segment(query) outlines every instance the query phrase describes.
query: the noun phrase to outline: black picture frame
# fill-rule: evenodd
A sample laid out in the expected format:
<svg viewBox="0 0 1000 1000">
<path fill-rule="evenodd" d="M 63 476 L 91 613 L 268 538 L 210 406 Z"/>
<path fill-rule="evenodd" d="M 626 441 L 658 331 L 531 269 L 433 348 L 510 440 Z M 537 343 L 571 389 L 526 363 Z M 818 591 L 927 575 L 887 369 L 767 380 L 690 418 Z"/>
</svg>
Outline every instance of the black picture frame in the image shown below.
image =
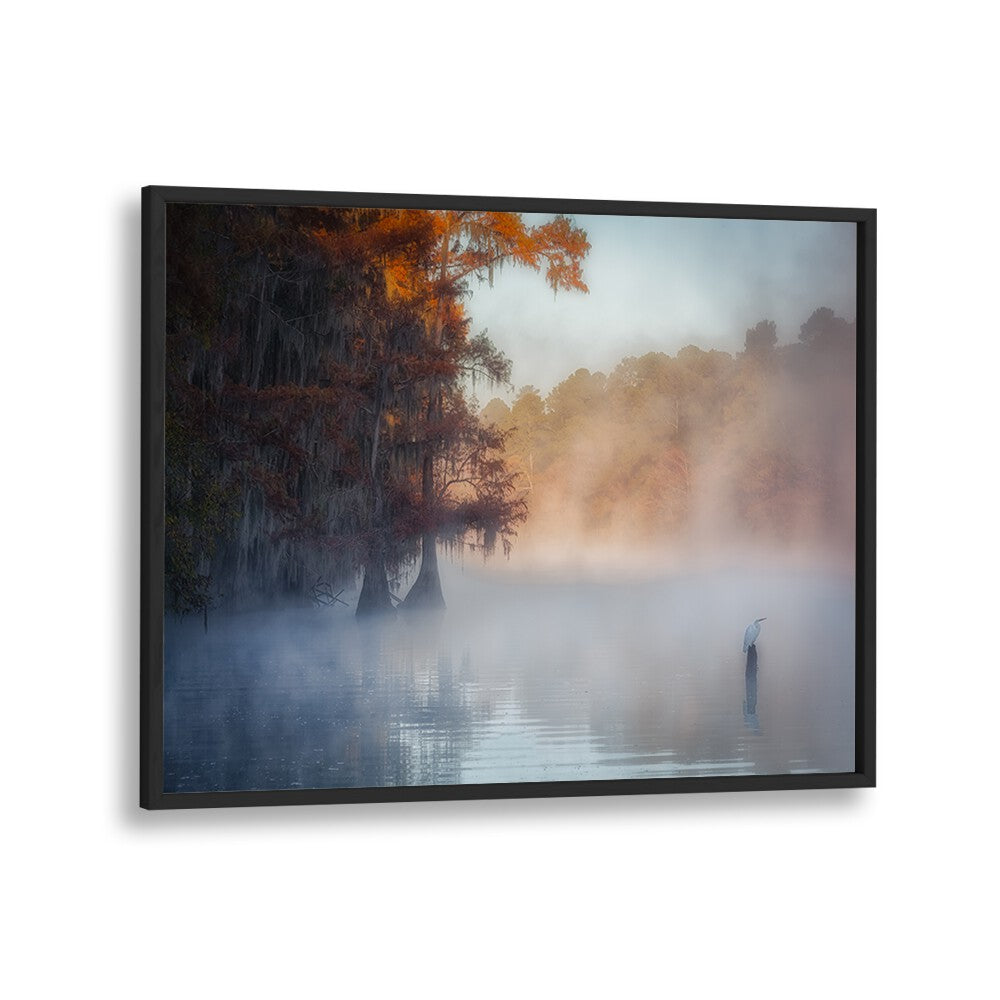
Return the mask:
<svg viewBox="0 0 1000 1000">
<path fill-rule="evenodd" d="M 141 339 L 141 444 L 140 805 L 147 809 L 577 796 L 870 787 L 875 786 L 875 676 L 876 210 L 870 209 L 677 203 L 537 198 L 320 192 L 151 186 L 142 188 Z M 167 793 L 163 792 L 164 686 L 164 434 L 166 290 L 165 286 L 166 206 L 176 202 L 189 203 L 491 210 L 547 213 L 852 222 L 857 224 L 857 421 L 855 770 L 851 772 L 738 776 L 649 778 L 458 785 Z"/>
</svg>

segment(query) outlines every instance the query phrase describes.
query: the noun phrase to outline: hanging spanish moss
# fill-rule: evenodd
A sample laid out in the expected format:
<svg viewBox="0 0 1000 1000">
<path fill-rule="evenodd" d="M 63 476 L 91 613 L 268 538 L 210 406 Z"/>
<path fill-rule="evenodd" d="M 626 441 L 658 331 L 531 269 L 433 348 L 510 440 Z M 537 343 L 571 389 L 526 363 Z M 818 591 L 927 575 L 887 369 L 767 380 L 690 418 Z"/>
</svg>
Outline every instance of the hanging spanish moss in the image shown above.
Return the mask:
<svg viewBox="0 0 1000 1000">
<path fill-rule="evenodd" d="M 525 511 L 503 459 L 503 435 L 482 426 L 467 404 L 465 387 L 480 379 L 493 384 L 509 380 L 510 364 L 484 335 L 470 337 L 461 301 L 469 276 L 484 274 L 506 261 L 537 268 L 547 259 L 557 287 L 583 287 L 569 257 L 556 255 L 551 232 L 538 236 L 502 213 L 440 213 L 402 210 L 171 205 L 167 216 L 167 408 L 166 574 L 169 605 L 179 614 L 286 599 L 306 601 L 318 586 L 362 584 L 357 613 L 391 612 L 400 571 L 421 558 L 421 570 L 408 602 L 444 606 L 436 565 L 436 540 L 493 547 L 499 537 L 506 548 Z"/>
</svg>

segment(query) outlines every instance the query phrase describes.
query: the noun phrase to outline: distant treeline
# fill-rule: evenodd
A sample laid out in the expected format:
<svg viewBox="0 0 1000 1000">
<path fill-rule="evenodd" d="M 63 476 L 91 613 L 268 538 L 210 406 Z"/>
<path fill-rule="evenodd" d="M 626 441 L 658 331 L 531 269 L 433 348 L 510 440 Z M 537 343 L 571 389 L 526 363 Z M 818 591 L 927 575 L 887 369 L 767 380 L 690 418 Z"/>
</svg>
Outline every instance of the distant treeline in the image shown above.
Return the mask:
<svg viewBox="0 0 1000 1000">
<path fill-rule="evenodd" d="M 552 290 L 586 290 L 580 265 L 589 248 L 585 233 L 564 216 L 530 227 L 515 213 L 172 204 L 167 209 L 166 249 L 165 576 L 167 603 L 176 613 L 203 612 L 220 603 L 243 604 L 289 597 L 328 600 L 363 573 L 358 613 L 392 610 L 392 584 L 402 568 L 420 561 L 420 573 L 405 600 L 416 606 L 442 605 L 435 542 L 508 547 L 526 510 L 503 456 L 505 434 L 482 423 L 468 405 L 465 388 L 471 381 L 499 383 L 509 380 L 510 363 L 484 335 L 472 336 L 462 302 L 472 279 L 490 280 L 505 265 L 541 271 Z"/>
<path fill-rule="evenodd" d="M 529 513 L 521 541 L 641 543 L 654 539 L 686 540 L 696 547 L 754 539 L 773 545 L 832 545 L 849 553 L 854 530 L 856 327 L 827 308 L 817 309 L 802 325 L 795 343 L 779 346 L 775 324 L 765 319 L 746 331 L 744 352 L 734 355 L 687 346 L 672 357 L 659 352 L 624 359 L 609 375 L 578 369 L 544 397 L 530 385 L 520 390 L 511 407 L 496 397 L 481 411 L 484 421 L 507 434 L 507 460 Z"/>
</svg>

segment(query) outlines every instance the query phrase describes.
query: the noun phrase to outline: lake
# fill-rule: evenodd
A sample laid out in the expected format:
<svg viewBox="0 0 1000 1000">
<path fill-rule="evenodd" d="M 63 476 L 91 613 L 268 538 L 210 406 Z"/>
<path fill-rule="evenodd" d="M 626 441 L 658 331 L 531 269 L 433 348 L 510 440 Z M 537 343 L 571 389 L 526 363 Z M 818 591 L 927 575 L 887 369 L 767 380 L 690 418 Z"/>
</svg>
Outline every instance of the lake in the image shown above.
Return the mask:
<svg viewBox="0 0 1000 1000">
<path fill-rule="evenodd" d="M 788 569 L 709 571 L 616 582 L 558 580 L 441 562 L 447 609 L 445 615 L 360 623 L 343 606 L 210 614 L 207 632 L 199 619 L 166 619 L 164 745 L 166 792 L 355 787 L 854 771 L 854 580 L 849 574 Z M 762 632 L 749 658 L 741 650 L 745 625 L 763 615 Z"/>
</svg>

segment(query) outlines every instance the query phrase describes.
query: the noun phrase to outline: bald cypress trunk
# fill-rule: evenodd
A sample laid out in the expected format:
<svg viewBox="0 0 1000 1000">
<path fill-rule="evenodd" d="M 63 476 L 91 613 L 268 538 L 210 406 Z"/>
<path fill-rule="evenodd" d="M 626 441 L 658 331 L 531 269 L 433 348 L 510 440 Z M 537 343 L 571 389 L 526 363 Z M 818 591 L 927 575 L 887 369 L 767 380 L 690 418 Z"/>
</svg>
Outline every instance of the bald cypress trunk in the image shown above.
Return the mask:
<svg viewBox="0 0 1000 1000">
<path fill-rule="evenodd" d="M 403 604 L 406 610 L 443 610 L 446 606 L 443 595 L 438 567 L 436 547 L 436 532 L 430 531 L 422 534 L 422 554 L 420 571 Z"/>
<path fill-rule="evenodd" d="M 371 548 L 365 564 L 363 584 L 356 610 L 357 617 L 396 613 L 389 593 L 386 554 L 388 546 L 389 528 L 386 506 L 385 489 L 380 466 L 380 446 L 382 418 L 388 395 L 388 370 L 383 366 L 379 374 L 375 397 L 373 428 L 370 445 L 369 467 L 372 508 L 372 537 Z"/>
<path fill-rule="evenodd" d="M 436 544 L 437 539 L 435 529 L 423 531 L 421 545 L 421 564 L 417 578 L 402 605 L 408 609 L 444 609 L 445 605 L 438 567 Z M 422 488 L 425 501 L 433 496 L 434 489 L 433 476 L 433 455 L 427 454 L 424 458 L 422 472 Z"/>
<path fill-rule="evenodd" d="M 421 563 L 417 578 L 403 603 L 405 609 L 445 609 L 445 605 L 438 567 L 436 544 L 437 536 L 435 529 L 423 531 L 421 543 Z M 447 279 L 450 254 L 451 224 L 449 220 L 442 238 L 440 265 L 438 279 L 438 300 L 431 332 L 431 342 L 437 349 L 441 346 L 445 319 L 444 288 Z M 422 494 L 426 517 L 431 517 L 435 500 L 434 475 L 434 457 L 435 441 L 427 440 L 422 465 Z M 429 428 L 435 419 L 440 419 L 443 409 L 443 394 L 440 385 L 432 384 L 427 404 L 427 420 Z"/>
<path fill-rule="evenodd" d="M 388 586 L 385 560 L 378 555 L 372 555 L 365 564 L 364 579 L 356 610 L 356 616 L 363 617 L 395 613 Z"/>
</svg>

